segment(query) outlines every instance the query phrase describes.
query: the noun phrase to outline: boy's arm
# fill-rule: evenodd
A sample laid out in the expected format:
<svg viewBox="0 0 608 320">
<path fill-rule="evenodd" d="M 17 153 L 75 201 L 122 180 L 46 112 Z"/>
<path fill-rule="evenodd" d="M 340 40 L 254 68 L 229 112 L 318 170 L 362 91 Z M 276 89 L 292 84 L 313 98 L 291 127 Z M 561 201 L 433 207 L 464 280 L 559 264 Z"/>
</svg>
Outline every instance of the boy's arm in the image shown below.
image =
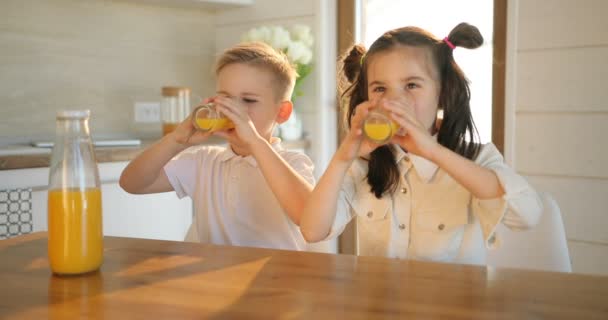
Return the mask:
<svg viewBox="0 0 608 320">
<path fill-rule="evenodd" d="M 308 198 L 314 187 L 292 168 L 282 157 L 277 154 L 267 140 L 259 138 L 251 149 L 254 157 L 266 181 L 283 209 L 294 223 L 299 225 L 302 212 Z"/>
<path fill-rule="evenodd" d="M 135 194 L 142 194 L 166 192 L 174 190 L 164 170 L 164 166 L 175 156 L 182 151 L 191 146 L 199 144 L 205 141 L 212 134 L 209 132 L 202 132 L 195 129 L 191 120 L 192 114 L 172 132 L 162 138 L 131 161 L 123 171 L 120 178 L 119 184 L 127 192 Z M 208 98 L 205 102 L 209 102 Z"/>
<path fill-rule="evenodd" d="M 166 135 L 153 145 L 145 150 L 133 160 L 128 165 L 122 172 L 119 183 L 122 188 L 126 191 L 133 194 L 146 194 L 173 191 L 173 188 L 163 168 L 173 157 L 186 148 L 184 145 L 177 143 L 171 135 Z"/>
</svg>

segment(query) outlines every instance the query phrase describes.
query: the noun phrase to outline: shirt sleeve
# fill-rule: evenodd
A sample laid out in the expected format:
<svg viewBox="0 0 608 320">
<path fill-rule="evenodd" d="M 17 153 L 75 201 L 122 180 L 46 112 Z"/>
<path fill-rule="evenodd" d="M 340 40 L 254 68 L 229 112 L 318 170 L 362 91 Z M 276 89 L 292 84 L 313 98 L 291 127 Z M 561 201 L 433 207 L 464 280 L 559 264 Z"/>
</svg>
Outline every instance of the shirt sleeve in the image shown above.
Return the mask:
<svg viewBox="0 0 608 320">
<path fill-rule="evenodd" d="M 352 203 L 356 193 L 356 179 L 352 165 L 345 177 L 344 181 L 341 187 L 337 201 L 335 218 L 330 230 L 325 240 L 333 239 L 340 235 L 344 230 L 347 224 L 351 221 L 355 214 L 354 212 Z"/>
<path fill-rule="evenodd" d="M 195 188 L 196 180 L 199 174 L 198 170 L 199 166 L 197 165 L 201 157 L 202 149 L 195 150 L 187 149 L 173 158 L 165 165 L 164 169 L 170 183 L 180 199 L 186 196 L 192 197 Z"/>
<path fill-rule="evenodd" d="M 314 165 L 311 159 L 305 154 L 297 152 L 291 152 L 287 155 L 283 155 L 283 157 L 288 164 L 302 177 L 309 183 L 314 186 L 315 182 L 314 172 Z"/>
<path fill-rule="evenodd" d="M 493 144 L 490 143 L 483 146 L 476 160 L 476 163 L 493 171 L 496 175 L 505 193 L 503 196 L 495 199 L 477 199 L 473 196 L 472 203 L 472 212 L 478 216 L 486 245 L 489 249 L 495 247 L 500 243 L 494 234 L 497 225 L 501 222 L 511 229 L 518 230 L 527 229 L 536 225 L 538 222 L 543 209 L 542 201 L 537 193 L 522 176 L 518 175 L 514 170 L 505 164 L 502 156 Z"/>
</svg>

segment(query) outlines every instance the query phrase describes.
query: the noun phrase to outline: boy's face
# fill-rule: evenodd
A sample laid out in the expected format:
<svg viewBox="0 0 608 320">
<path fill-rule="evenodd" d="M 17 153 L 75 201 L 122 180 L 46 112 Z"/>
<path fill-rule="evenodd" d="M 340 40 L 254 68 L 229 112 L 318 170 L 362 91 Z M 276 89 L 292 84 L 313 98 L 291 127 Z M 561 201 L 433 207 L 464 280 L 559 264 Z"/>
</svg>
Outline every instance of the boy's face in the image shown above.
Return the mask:
<svg viewBox="0 0 608 320">
<path fill-rule="evenodd" d="M 259 135 L 269 140 L 270 139 L 281 104 L 281 100 L 276 95 L 274 90 L 276 81 L 271 72 L 262 68 L 247 65 L 240 63 L 233 63 L 222 68 L 217 77 L 217 94 L 230 97 L 237 100 L 237 102 L 246 108 L 247 112 Z"/>
</svg>

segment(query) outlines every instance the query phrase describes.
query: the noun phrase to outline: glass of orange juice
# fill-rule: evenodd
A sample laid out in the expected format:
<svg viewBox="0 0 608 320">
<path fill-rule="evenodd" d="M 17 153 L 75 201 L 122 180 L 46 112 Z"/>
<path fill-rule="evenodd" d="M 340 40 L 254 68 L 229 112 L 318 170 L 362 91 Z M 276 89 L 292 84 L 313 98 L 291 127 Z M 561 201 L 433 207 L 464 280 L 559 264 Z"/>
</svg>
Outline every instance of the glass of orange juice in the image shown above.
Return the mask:
<svg viewBox="0 0 608 320">
<path fill-rule="evenodd" d="M 196 108 L 193 113 L 192 120 L 194 127 L 199 130 L 207 132 L 208 131 L 215 132 L 213 131 L 225 130 L 229 129 L 234 128 L 234 123 L 228 118 L 217 110 L 214 103 L 207 103 Z"/>
<path fill-rule="evenodd" d="M 56 128 L 56 137 L 52 152 L 49 179 L 48 204 L 48 256 L 51 269 L 55 274 L 68 275 L 87 273 L 99 269 L 103 260 L 103 240 L 101 194 L 99 175 L 88 125 L 90 114 L 88 110 L 62 111 L 57 113 Z"/>
<path fill-rule="evenodd" d="M 378 144 L 383 144 L 389 141 L 399 130 L 400 126 L 393 121 L 388 115 L 380 110 L 376 109 L 372 109 L 364 120 L 363 127 L 363 132 L 366 138 Z"/>
</svg>

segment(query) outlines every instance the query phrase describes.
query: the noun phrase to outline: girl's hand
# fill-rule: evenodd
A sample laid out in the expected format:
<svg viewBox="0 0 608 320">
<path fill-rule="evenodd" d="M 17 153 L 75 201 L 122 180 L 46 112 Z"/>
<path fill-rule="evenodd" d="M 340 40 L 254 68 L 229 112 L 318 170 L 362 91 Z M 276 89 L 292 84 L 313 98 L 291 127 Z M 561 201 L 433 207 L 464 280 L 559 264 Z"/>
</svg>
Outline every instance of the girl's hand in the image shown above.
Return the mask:
<svg viewBox="0 0 608 320">
<path fill-rule="evenodd" d="M 390 112 L 390 116 L 401 128 L 404 132 L 404 135 L 395 134 L 391 142 L 399 145 L 404 149 L 413 154 L 418 155 L 427 159 L 431 159 L 434 152 L 440 146 L 421 122 L 417 120 L 414 110 L 411 104 L 402 101 L 386 100 L 380 100 L 381 107 Z"/>
<path fill-rule="evenodd" d="M 248 114 L 246 106 L 238 101 L 237 99 L 224 96 L 219 96 L 214 99 L 218 111 L 222 113 L 234 123 L 235 128 L 223 131 L 219 131 L 215 132 L 215 135 L 220 136 L 228 140 L 231 144 L 242 145 L 248 148 L 261 138 Z"/>
<path fill-rule="evenodd" d="M 174 141 L 182 146 L 187 147 L 200 144 L 204 142 L 212 134 L 209 132 L 204 132 L 196 129 L 192 123 L 193 113 L 191 113 L 187 118 L 178 125 L 174 131 L 170 133 Z M 213 101 L 213 98 L 208 98 L 203 101 L 202 105 Z"/>
<path fill-rule="evenodd" d="M 363 123 L 370 109 L 375 108 L 376 106 L 376 100 L 365 101 L 356 106 L 355 112 L 351 119 L 350 129 L 336 153 L 336 158 L 342 161 L 349 162 L 353 160 L 357 157 L 365 156 L 381 145 L 370 141 L 363 136 Z"/>
</svg>

